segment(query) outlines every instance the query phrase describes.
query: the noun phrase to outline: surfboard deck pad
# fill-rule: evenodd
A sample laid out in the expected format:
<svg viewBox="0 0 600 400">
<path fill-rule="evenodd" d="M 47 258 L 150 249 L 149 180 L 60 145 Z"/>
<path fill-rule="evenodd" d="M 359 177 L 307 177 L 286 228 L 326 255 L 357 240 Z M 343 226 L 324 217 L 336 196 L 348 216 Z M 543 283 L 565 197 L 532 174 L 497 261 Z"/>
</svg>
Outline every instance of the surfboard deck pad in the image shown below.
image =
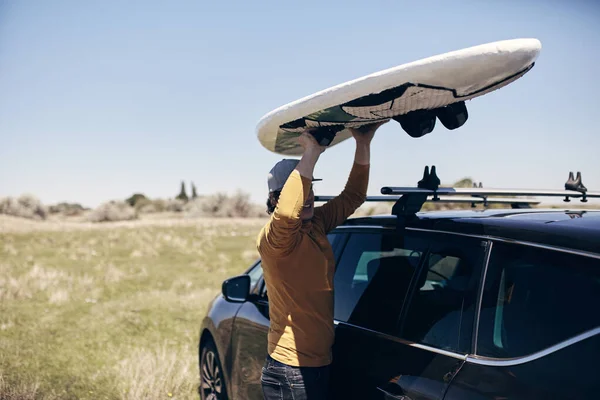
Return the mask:
<svg viewBox="0 0 600 400">
<path fill-rule="evenodd" d="M 284 155 L 302 155 L 302 149 L 297 142 L 297 138 L 302 132 L 311 131 L 319 137 L 326 136 L 323 140 L 330 148 L 353 136 L 349 129 L 383 121 L 396 120 L 407 134 L 413 137 L 420 137 L 434 130 L 437 120 L 448 129 L 457 129 L 468 120 L 467 101 L 499 89 L 517 80 L 531 70 L 541 49 L 541 43 L 536 39 L 516 39 L 485 44 L 420 60 L 382 71 L 326 89 L 278 108 L 263 116 L 257 126 L 257 136 L 262 146 L 272 152 Z"/>
</svg>

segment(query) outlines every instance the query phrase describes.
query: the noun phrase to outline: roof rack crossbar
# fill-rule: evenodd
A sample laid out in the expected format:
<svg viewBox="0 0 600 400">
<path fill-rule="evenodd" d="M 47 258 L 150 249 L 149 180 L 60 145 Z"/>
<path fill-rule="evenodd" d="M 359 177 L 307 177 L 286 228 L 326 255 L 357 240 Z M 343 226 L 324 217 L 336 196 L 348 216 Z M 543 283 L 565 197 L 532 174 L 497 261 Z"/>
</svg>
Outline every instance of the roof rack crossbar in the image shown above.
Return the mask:
<svg viewBox="0 0 600 400">
<path fill-rule="evenodd" d="M 548 197 L 591 198 L 600 198 L 600 192 L 581 192 L 569 190 L 553 190 L 509 189 L 494 189 L 472 188 L 461 188 L 441 187 L 436 190 L 431 190 L 412 187 L 383 187 L 380 192 L 385 195 L 401 195 L 424 194 L 432 196 L 454 196 L 458 195 L 479 197 L 500 196 L 517 196 Z"/>
<path fill-rule="evenodd" d="M 541 202 L 537 200 L 530 200 L 514 198 L 492 198 L 470 197 L 467 196 L 463 197 L 456 196 L 450 197 L 439 197 L 435 200 L 433 196 L 427 196 L 427 202 L 444 203 L 457 203 L 492 204 L 517 204 L 522 205 L 533 204 L 537 205 Z M 402 196 L 396 195 L 391 195 L 387 196 L 367 196 L 364 202 L 383 202 L 392 203 L 397 201 Z M 326 202 L 335 198 L 335 196 L 325 195 L 315 195 L 315 202 Z"/>
</svg>

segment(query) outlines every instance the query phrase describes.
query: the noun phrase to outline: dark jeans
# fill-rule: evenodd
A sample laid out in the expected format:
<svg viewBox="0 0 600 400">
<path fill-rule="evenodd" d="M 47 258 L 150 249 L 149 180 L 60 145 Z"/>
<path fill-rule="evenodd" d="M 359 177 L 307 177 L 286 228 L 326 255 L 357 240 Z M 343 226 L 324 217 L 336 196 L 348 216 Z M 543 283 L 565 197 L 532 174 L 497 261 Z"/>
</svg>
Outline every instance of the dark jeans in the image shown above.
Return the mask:
<svg viewBox="0 0 600 400">
<path fill-rule="evenodd" d="M 318 367 L 295 367 L 286 365 L 275 360 L 268 356 L 262 369 L 261 383 L 265 400 L 314 400 L 329 399 L 329 390 L 330 366 Z"/>
</svg>

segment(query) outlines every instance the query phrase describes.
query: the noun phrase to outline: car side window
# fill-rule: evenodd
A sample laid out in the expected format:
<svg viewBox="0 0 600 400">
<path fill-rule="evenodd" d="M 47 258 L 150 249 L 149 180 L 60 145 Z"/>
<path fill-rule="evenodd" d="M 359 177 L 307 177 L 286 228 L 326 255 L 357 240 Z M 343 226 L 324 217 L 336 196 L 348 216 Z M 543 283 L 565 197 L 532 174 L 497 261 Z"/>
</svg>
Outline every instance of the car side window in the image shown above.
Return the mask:
<svg viewBox="0 0 600 400">
<path fill-rule="evenodd" d="M 478 355 L 496 358 L 509 358 L 529 355 L 571 338 L 577 335 L 600 326 L 600 260 L 589 257 L 523 245 L 497 242 L 493 244 L 482 301 L 476 351 Z"/>
<path fill-rule="evenodd" d="M 335 246 L 337 239 L 342 235 L 335 233 L 330 233 L 326 235 L 332 247 L 336 247 Z"/>
<path fill-rule="evenodd" d="M 260 261 L 246 274 L 250 276 L 251 281 L 250 285 L 251 291 L 255 288 L 256 285 L 259 281 L 262 276 L 263 271 L 262 270 L 262 266 Z"/>
<path fill-rule="evenodd" d="M 424 246 L 422 241 L 411 236 L 401 236 L 393 232 L 380 232 L 351 233 L 340 259 L 334 281 L 335 295 L 334 316 L 336 320 L 382 332 L 392 332 L 396 324 L 404 301 L 404 297 L 420 261 Z"/>
<path fill-rule="evenodd" d="M 477 297 L 487 242 L 472 238 L 460 237 L 448 234 L 430 234 L 430 247 L 413 290 L 407 303 L 407 308 L 399 335 L 405 339 L 445 350 L 467 354 L 471 352 L 472 333 Z"/>
</svg>

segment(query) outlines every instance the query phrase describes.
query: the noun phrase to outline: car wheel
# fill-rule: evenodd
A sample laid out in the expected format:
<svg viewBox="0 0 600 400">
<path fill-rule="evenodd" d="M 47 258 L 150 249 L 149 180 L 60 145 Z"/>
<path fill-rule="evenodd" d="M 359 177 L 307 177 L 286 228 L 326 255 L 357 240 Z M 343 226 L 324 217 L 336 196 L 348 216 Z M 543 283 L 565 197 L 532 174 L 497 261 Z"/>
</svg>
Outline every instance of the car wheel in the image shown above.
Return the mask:
<svg viewBox="0 0 600 400">
<path fill-rule="evenodd" d="M 226 388 L 222 368 L 216 348 L 213 341 L 209 339 L 204 345 L 201 350 L 200 365 L 200 396 L 202 400 L 227 400 Z"/>
</svg>

